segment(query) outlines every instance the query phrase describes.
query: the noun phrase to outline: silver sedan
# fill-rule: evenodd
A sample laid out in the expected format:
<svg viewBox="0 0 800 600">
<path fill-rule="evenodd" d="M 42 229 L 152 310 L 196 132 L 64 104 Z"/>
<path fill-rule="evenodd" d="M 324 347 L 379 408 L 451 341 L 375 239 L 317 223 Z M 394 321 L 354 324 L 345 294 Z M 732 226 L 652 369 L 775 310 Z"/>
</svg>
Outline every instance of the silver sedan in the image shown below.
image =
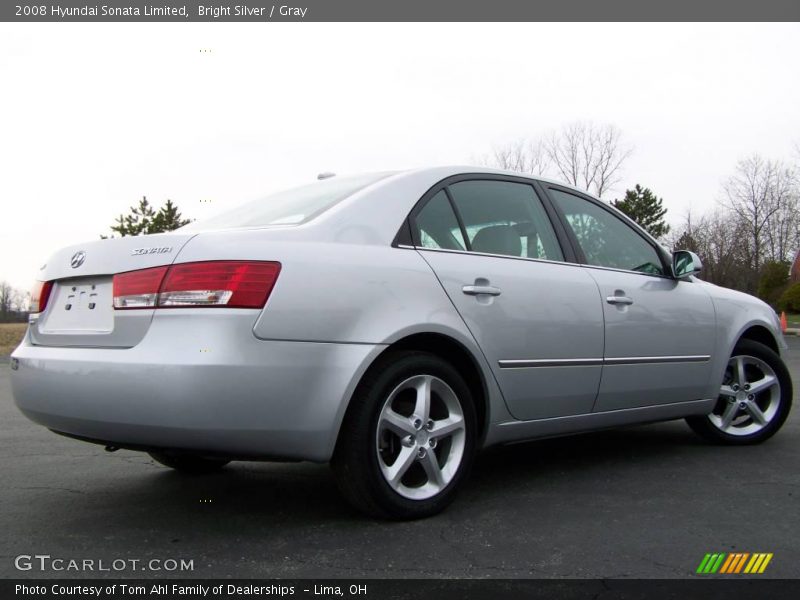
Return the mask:
<svg viewBox="0 0 800 600">
<path fill-rule="evenodd" d="M 435 514 L 454 499 L 478 450 L 494 445 L 637 423 L 685 418 L 696 432 L 716 443 L 746 444 L 764 441 L 780 428 L 790 409 L 793 385 L 779 354 L 785 347 L 774 310 L 756 298 L 701 281 L 699 257 L 683 250 L 670 254 L 631 220 L 599 200 L 562 184 L 498 171 L 452 167 L 329 178 L 257 201 L 167 234 L 87 242 L 57 251 L 40 271 L 27 336 L 12 356 L 12 387 L 17 406 L 30 419 L 58 433 L 109 447 L 143 450 L 167 466 L 192 473 L 218 469 L 231 460 L 307 460 L 331 463 L 343 493 L 358 509 L 386 518 L 415 518 Z"/>
</svg>

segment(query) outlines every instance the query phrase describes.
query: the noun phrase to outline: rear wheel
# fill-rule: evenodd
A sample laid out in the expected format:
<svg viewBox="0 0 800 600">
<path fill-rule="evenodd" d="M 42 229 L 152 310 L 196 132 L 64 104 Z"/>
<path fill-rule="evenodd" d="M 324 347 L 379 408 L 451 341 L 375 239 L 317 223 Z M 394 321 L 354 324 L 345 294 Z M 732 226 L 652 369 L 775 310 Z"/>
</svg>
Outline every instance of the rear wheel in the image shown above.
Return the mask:
<svg viewBox="0 0 800 600">
<path fill-rule="evenodd" d="M 347 499 L 357 508 L 369 514 L 385 518 L 410 519 L 426 517 L 441 511 L 451 502 L 469 470 L 475 450 L 476 418 L 471 394 L 463 378 L 453 366 L 435 355 L 413 351 L 403 351 L 387 355 L 366 375 L 355 394 L 341 429 L 332 464 L 340 488 Z"/>
<path fill-rule="evenodd" d="M 781 358 L 767 346 L 748 340 L 742 340 L 737 345 L 728 363 L 716 405 L 709 415 L 688 418 L 687 422 L 696 433 L 714 442 L 737 445 L 759 443 L 774 435 L 780 428 L 789 414 L 792 400 L 792 383 L 787 369 Z"/>
<path fill-rule="evenodd" d="M 209 473 L 218 471 L 230 462 L 229 460 L 209 458 L 190 454 L 180 454 L 165 452 L 152 452 L 148 454 L 156 461 L 163 465 L 184 473 L 198 474 Z"/>
</svg>

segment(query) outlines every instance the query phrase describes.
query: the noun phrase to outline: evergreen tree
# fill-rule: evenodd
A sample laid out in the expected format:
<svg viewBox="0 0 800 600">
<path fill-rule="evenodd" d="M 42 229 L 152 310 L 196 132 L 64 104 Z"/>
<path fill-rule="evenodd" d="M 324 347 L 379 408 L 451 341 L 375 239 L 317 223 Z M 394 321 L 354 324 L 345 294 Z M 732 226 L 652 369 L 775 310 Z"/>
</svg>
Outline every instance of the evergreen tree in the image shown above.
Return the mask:
<svg viewBox="0 0 800 600">
<path fill-rule="evenodd" d="M 690 232 L 686 231 L 675 241 L 674 246 L 674 250 L 688 250 L 699 254 L 699 245 L 697 241 L 694 237 Z"/>
<path fill-rule="evenodd" d="M 111 226 L 111 230 L 123 237 L 128 236 L 134 236 L 171 231 L 190 223 L 191 219 L 183 219 L 178 207 L 169 200 L 156 212 L 153 207 L 144 195 L 137 206 L 132 206 L 128 215 L 118 215 L 115 224 Z M 101 234 L 101 238 L 107 238 Z"/>
<path fill-rule="evenodd" d="M 758 297 L 771 305 L 775 305 L 788 285 L 789 281 L 789 263 L 784 261 L 771 261 L 764 264 L 759 281 L 757 291 Z"/>
<path fill-rule="evenodd" d="M 663 199 L 659 198 L 648 188 L 643 188 L 638 183 L 633 190 L 627 190 L 623 199 L 612 201 L 612 205 L 626 214 L 656 238 L 660 238 L 668 233 L 670 228 L 664 219 L 667 209 L 662 206 Z"/>
<path fill-rule="evenodd" d="M 116 220 L 116 224 L 111 226 L 111 230 L 121 236 L 135 236 L 148 233 L 149 227 L 156 213 L 144 195 L 137 206 L 132 206 L 128 215 L 124 215 L 120 214 Z"/>
<path fill-rule="evenodd" d="M 151 224 L 147 233 L 160 233 L 174 230 L 190 223 L 191 219 L 182 219 L 182 216 L 176 205 L 175 206 L 169 198 L 160 209 L 153 219 Z"/>
</svg>

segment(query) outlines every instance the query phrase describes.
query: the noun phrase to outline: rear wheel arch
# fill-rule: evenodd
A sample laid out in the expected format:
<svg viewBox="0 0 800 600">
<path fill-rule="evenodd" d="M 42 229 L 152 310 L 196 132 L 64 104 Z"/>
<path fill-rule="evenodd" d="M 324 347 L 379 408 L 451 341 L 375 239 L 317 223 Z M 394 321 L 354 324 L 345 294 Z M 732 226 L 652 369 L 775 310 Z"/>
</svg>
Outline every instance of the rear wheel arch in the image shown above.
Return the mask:
<svg viewBox="0 0 800 600">
<path fill-rule="evenodd" d="M 461 343 L 449 336 L 437 333 L 420 333 L 407 336 L 391 344 L 382 354 L 395 350 L 416 350 L 430 352 L 451 363 L 466 381 L 473 395 L 478 427 L 478 440 L 479 448 L 486 435 L 490 415 L 489 392 L 485 377 L 474 355 Z"/>
<path fill-rule="evenodd" d="M 448 335 L 430 332 L 411 334 L 394 341 L 372 360 L 369 366 L 360 377 L 358 386 L 374 368 L 379 368 L 381 363 L 390 353 L 398 351 L 418 351 L 431 353 L 450 363 L 464 379 L 472 392 L 476 415 L 478 428 L 477 444 L 479 449 L 486 436 L 490 413 L 490 403 L 488 387 L 484 374 L 474 354 L 461 343 Z M 343 418 L 347 419 L 347 409 Z M 341 423 L 338 430 L 341 432 Z"/>
</svg>

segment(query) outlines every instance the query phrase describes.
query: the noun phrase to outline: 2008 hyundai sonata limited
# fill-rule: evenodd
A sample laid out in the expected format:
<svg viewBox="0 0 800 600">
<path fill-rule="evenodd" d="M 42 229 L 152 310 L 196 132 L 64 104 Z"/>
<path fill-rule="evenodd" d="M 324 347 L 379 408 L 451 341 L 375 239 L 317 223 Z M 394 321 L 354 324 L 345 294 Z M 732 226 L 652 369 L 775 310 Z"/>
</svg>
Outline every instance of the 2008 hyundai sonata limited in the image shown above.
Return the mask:
<svg viewBox="0 0 800 600">
<path fill-rule="evenodd" d="M 498 171 L 445 167 L 326 179 L 254 202 L 168 234 L 95 241 L 62 249 L 42 267 L 27 336 L 12 356 L 12 389 L 17 405 L 28 418 L 59 433 L 108 446 L 142 450 L 169 467 L 188 472 L 215 470 L 232 460 L 292 459 L 331 462 L 344 496 L 365 512 L 391 518 L 414 518 L 434 514 L 450 502 L 465 479 L 476 451 L 492 445 L 638 423 L 684 418 L 697 433 L 718 443 L 747 444 L 766 440 L 780 428 L 790 410 L 792 383 L 779 353 L 786 348 L 774 310 L 755 298 L 698 280 L 701 260 L 689 251 L 669 253 L 631 220 L 601 201 L 564 185 Z"/>
</svg>

